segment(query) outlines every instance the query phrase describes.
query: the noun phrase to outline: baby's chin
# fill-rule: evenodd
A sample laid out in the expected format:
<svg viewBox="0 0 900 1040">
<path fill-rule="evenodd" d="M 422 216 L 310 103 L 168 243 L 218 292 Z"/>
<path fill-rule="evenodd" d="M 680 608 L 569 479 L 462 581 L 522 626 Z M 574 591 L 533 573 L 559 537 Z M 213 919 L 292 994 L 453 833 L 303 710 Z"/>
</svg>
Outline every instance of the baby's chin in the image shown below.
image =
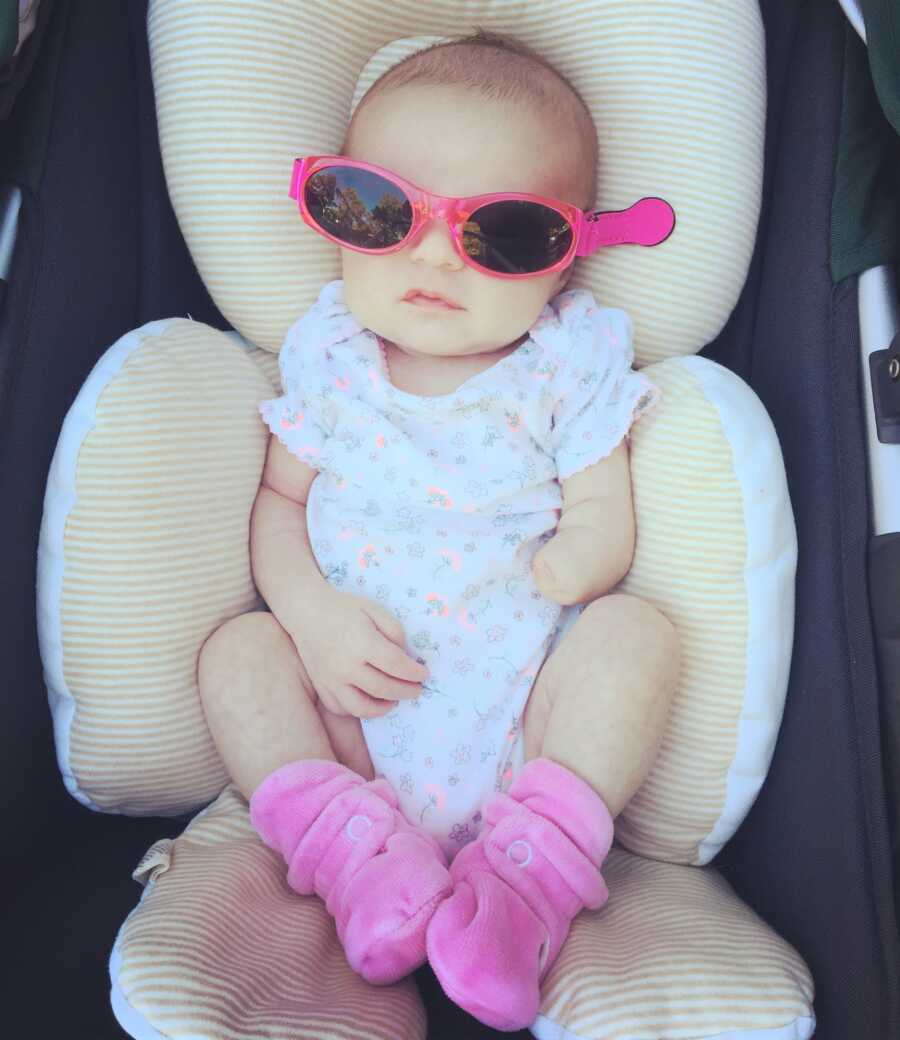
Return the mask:
<svg viewBox="0 0 900 1040">
<path fill-rule="evenodd" d="M 505 337 L 499 334 L 490 338 L 473 335 L 460 324 L 454 327 L 448 322 L 444 327 L 422 329 L 421 325 L 402 322 L 382 324 L 379 329 L 366 325 L 383 340 L 391 343 L 406 353 L 436 357 L 458 357 L 490 354 L 503 349 L 521 337 L 523 330 Z"/>
</svg>

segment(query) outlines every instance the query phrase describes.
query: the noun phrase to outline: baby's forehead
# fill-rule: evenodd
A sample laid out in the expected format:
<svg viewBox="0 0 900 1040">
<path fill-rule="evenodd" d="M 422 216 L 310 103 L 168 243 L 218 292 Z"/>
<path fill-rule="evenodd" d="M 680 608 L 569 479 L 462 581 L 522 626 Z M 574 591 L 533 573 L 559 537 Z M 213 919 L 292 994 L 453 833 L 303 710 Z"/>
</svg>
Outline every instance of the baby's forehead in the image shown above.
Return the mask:
<svg viewBox="0 0 900 1040">
<path fill-rule="evenodd" d="M 584 153 L 571 118 L 528 97 L 491 97 L 476 89 L 457 84 L 413 83 L 375 93 L 355 114 L 344 143 L 345 154 L 386 167 L 407 177 L 423 188 L 450 195 L 476 194 L 485 191 L 526 191 L 569 199 L 578 189 Z"/>
<path fill-rule="evenodd" d="M 377 88 L 368 94 L 353 113 L 348 133 L 358 121 L 374 115 L 379 118 L 402 118 L 412 110 L 419 112 L 430 109 L 436 119 L 447 118 L 460 111 L 490 112 L 489 118 L 501 113 L 507 119 L 539 123 L 546 134 L 561 134 L 580 103 L 573 93 L 559 79 L 546 80 L 546 71 L 542 70 L 545 83 L 540 90 L 516 90 L 455 81 L 441 82 L 419 80 Z M 492 126 L 496 133 L 502 133 L 506 124 L 499 121 Z"/>
</svg>

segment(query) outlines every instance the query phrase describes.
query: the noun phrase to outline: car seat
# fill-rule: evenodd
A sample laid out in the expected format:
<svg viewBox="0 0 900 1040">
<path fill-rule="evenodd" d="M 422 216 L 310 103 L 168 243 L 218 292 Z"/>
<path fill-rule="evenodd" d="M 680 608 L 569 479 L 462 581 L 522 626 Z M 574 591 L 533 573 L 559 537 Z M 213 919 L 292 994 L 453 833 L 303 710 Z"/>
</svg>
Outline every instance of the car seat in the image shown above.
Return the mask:
<svg viewBox="0 0 900 1040">
<path fill-rule="evenodd" d="M 841 792 L 835 790 L 831 811 L 843 810 L 847 823 L 859 827 L 863 823 L 871 830 L 874 826 L 875 838 L 865 835 L 858 846 L 836 842 L 824 819 L 815 827 L 815 808 L 820 804 L 815 785 L 810 785 L 809 775 L 818 776 L 840 757 L 846 761 L 850 752 L 858 755 L 860 738 L 866 750 L 868 764 L 872 762 L 872 735 L 877 729 L 865 728 L 865 721 L 848 751 L 841 738 L 829 750 L 843 748 L 843 756 L 833 754 L 830 763 L 822 762 L 818 770 L 810 764 L 807 741 L 795 730 L 792 747 L 798 751 L 798 757 L 783 767 L 792 781 L 783 781 L 779 799 L 772 803 L 770 793 L 777 775 L 779 756 L 783 762 L 783 750 L 775 757 L 772 774 L 763 794 L 741 831 L 721 856 L 721 867 L 742 893 L 756 896 L 753 905 L 771 922 L 782 921 L 778 928 L 793 941 L 809 961 L 822 991 L 815 961 L 816 956 L 828 973 L 828 960 L 824 943 L 816 948 L 815 944 L 796 941 L 790 933 L 825 940 L 831 929 L 841 926 L 844 936 L 855 941 L 855 949 L 865 956 L 855 962 L 859 967 L 852 982 L 867 985 L 872 998 L 863 1013 L 858 1004 L 842 1001 L 839 985 L 828 991 L 831 1003 L 826 1006 L 834 1024 L 858 1021 L 860 1015 L 879 1016 L 865 1020 L 875 1026 L 874 1035 L 890 1035 L 890 1015 L 894 1014 L 896 994 L 890 989 L 890 958 L 896 951 L 896 927 L 889 925 L 890 916 L 884 913 L 885 901 L 873 897 L 884 894 L 874 890 L 876 882 L 883 890 L 886 875 L 884 874 L 884 847 L 881 850 L 882 860 L 875 858 L 878 851 L 878 798 L 880 781 L 869 773 L 864 777 L 864 785 L 852 787 L 855 794 L 867 793 L 869 813 L 863 818 L 854 816 L 849 799 L 842 800 Z M 140 827 L 146 821 L 112 820 L 119 828 L 99 826 L 102 817 L 90 817 L 85 813 L 72 814 L 71 807 L 59 805 L 58 793 L 47 781 L 52 768 L 47 759 L 40 763 L 41 747 L 37 738 L 41 736 L 41 716 L 33 711 L 16 712 L 8 729 L 11 737 L 18 737 L 18 747 L 24 744 L 20 736 L 31 737 L 28 752 L 11 760 L 7 788 L 11 792 L 9 811 L 15 825 L 11 831 L 19 838 L 7 853 L 11 877 L 14 877 L 17 886 L 29 881 L 32 901 L 23 898 L 20 904 L 23 907 L 21 920 L 33 923 L 30 929 L 21 928 L 22 954 L 20 964 L 35 970 L 34 956 L 48 957 L 48 951 L 53 950 L 62 922 L 72 922 L 66 932 L 97 965 L 94 914 L 102 915 L 106 905 L 115 900 L 103 878 L 110 875 L 103 873 L 118 846 L 112 835 L 135 842 L 118 862 L 119 878 L 124 870 L 130 869 L 137 857 L 133 853 L 144 848 L 148 837 L 158 838 L 164 825 L 158 820 L 151 821 L 155 827 Z M 38 325 L 53 319 L 59 322 L 62 302 L 76 309 L 84 305 L 83 295 L 92 296 L 96 308 L 99 303 L 108 317 L 109 311 L 126 305 L 101 296 L 96 276 L 91 278 L 91 264 L 66 265 L 73 268 L 70 276 L 80 291 L 65 293 L 63 300 L 56 302 L 55 309 L 51 299 L 52 287 L 45 289 L 47 304 L 29 314 L 22 309 L 22 295 L 30 296 L 37 270 L 52 276 L 61 267 L 53 262 L 52 252 L 41 251 L 41 263 L 28 251 L 43 241 L 43 236 L 30 233 L 37 211 L 31 203 L 36 195 L 56 206 L 65 194 L 55 191 L 63 182 L 59 181 L 55 185 L 50 174 L 53 146 L 60 147 L 60 138 L 49 137 L 50 150 L 44 175 L 32 181 L 33 196 L 25 192 L 20 220 L 20 236 L 9 302 L 3 321 L 4 347 L 15 343 L 19 348 L 13 356 L 11 351 L 3 353 L 5 359 L 9 359 L 6 384 L 10 389 L 8 399 L 10 410 L 4 416 L 4 463 L 16 458 L 14 450 L 21 452 L 18 469 L 7 468 L 2 473 L 5 487 L 12 493 L 18 490 L 22 514 L 8 510 L 4 522 L 8 525 L 12 545 L 29 545 L 34 548 L 35 540 L 26 535 L 15 539 L 17 533 L 27 532 L 29 522 L 36 528 L 36 514 L 40 512 L 40 494 L 33 489 L 30 497 L 23 489 L 43 480 L 58 430 L 58 424 L 96 355 L 86 343 L 83 348 L 90 360 L 83 368 L 73 361 L 71 371 L 61 361 L 72 357 L 60 348 L 62 329 L 74 327 L 71 321 L 55 326 L 59 331 L 55 337 L 48 336 L 40 356 L 52 359 L 52 365 L 39 360 L 31 351 L 24 351 L 26 340 L 29 345 L 40 339 Z M 106 250 L 127 228 L 114 219 L 117 214 L 142 213 L 141 204 L 151 207 L 142 247 L 151 251 L 146 262 L 132 270 L 132 287 L 140 283 L 139 272 L 146 271 L 148 276 L 165 280 L 169 272 L 162 271 L 158 260 L 164 254 L 154 250 L 158 244 L 153 237 L 164 232 L 171 236 L 169 241 L 179 241 L 172 215 L 163 207 L 161 219 L 156 220 L 153 207 L 162 205 L 166 199 L 158 167 L 144 170 L 145 164 L 140 164 L 141 171 L 151 182 L 155 178 L 158 193 L 153 201 L 153 184 L 142 183 L 138 193 L 135 182 L 125 177 L 126 184 L 111 176 L 104 182 L 76 173 L 75 179 L 81 191 L 98 192 L 103 197 L 107 223 L 101 230 L 78 225 L 78 210 L 65 210 L 65 218 L 76 221 L 69 225 L 68 242 L 79 248 L 81 243 L 89 240 L 92 233 L 99 234 L 105 248 L 95 257 L 95 264 L 108 265 L 101 268 L 122 280 L 127 274 L 116 261 L 130 252 L 125 246 L 117 254 L 115 249 L 109 255 Z M 140 51 L 143 27 L 141 20 L 131 11 L 112 15 L 111 20 L 92 25 L 89 13 L 58 4 L 54 16 L 55 21 L 45 41 L 44 56 L 54 54 L 53 45 L 58 48 L 65 42 L 69 48 L 56 50 L 57 66 L 46 72 L 62 75 L 66 70 L 65 55 L 90 54 L 90 42 L 105 39 L 111 42 L 124 37 L 114 35 L 129 27 L 131 43 Z M 168 295 L 142 300 L 128 319 L 98 341 L 105 344 L 115 341 L 118 333 L 150 319 L 184 311 L 197 320 L 202 318 L 215 327 L 227 327 L 208 302 L 185 251 L 180 247 L 183 281 L 174 277 Z M 34 652 L 33 632 L 30 643 L 26 637 L 15 641 L 19 635 L 27 637 L 30 631 L 30 619 L 22 619 L 18 612 L 29 602 L 29 583 L 30 560 L 20 560 L 14 553 L 11 561 L 12 589 L 18 589 L 17 611 L 8 610 L 9 674 L 15 677 L 14 663 L 20 672 L 31 670 L 33 691 L 38 688 L 35 657 L 28 657 Z M 768 391 L 774 404 L 781 406 L 780 419 L 786 462 L 790 462 L 785 431 L 790 429 L 795 410 L 800 405 L 802 417 L 816 414 L 816 394 L 794 401 L 789 396 L 790 408 L 786 407 L 785 393 L 787 392 L 780 382 L 786 369 L 783 366 L 785 357 L 769 358 L 770 372 L 766 361 L 754 352 L 753 374 L 760 386 Z M 723 351 L 741 375 L 750 376 L 748 364 L 753 338 L 747 324 L 747 313 L 757 311 L 757 299 L 750 305 L 746 301 L 748 288 L 728 327 L 707 353 L 723 359 Z M 834 879 L 836 871 L 856 878 L 857 884 L 842 886 L 842 901 L 839 906 L 833 898 L 833 886 L 824 886 L 815 903 L 819 908 L 819 914 L 801 914 L 794 905 L 796 894 L 802 887 L 797 884 L 797 877 L 824 878 L 823 857 L 828 857 L 829 879 Z M 76 1029 L 86 1022 L 84 1000 L 79 1000 L 77 974 L 72 972 L 71 956 L 57 960 L 57 970 L 53 971 L 55 992 L 68 998 L 68 1033 L 75 1014 Z M 128 113 L 135 110 L 147 117 L 151 115 L 146 79 L 142 90 L 134 98 L 117 94 L 106 102 L 112 106 L 112 112 L 118 111 L 122 127 L 129 127 Z M 846 659 L 835 656 L 829 674 L 830 682 L 818 684 L 817 695 L 827 686 L 831 699 L 816 700 L 815 711 L 826 712 L 826 705 L 837 699 L 837 706 L 831 708 L 836 717 L 847 706 L 846 696 L 838 698 L 836 692 Z M 92 147 L 111 161 L 121 157 L 125 149 L 119 138 L 110 152 L 111 142 L 105 134 L 112 128 L 108 111 L 105 118 L 95 123 L 96 138 Z M 38 432 L 42 429 L 34 410 L 38 385 L 43 403 L 49 407 L 47 393 L 60 404 L 52 424 L 52 435 L 42 439 Z M 117 58 L 113 47 L 109 53 L 105 66 L 95 62 L 93 69 L 80 68 L 83 78 L 91 75 L 108 77 L 117 60 L 121 62 L 118 72 L 122 77 L 121 82 L 129 83 L 127 62 L 124 62 L 120 48 Z M 801 692 L 795 696 L 801 699 L 801 708 L 792 707 L 799 665 L 798 665 L 798 648 L 802 645 L 802 626 L 798 625 L 798 645 L 794 657 L 794 676 L 780 747 L 783 749 L 793 712 L 802 710 L 805 687 L 800 683 Z M 775 39 L 784 40 L 776 31 L 792 24 L 791 17 L 799 18 L 799 13 L 776 15 L 767 11 L 770 58 L 781 54 L 773 42 L 773 30 Z M 879 922 L 880 951 L 862 929 L 851 927 L 854 914 L 861 907 L 867 910 L 869 923 Z M 812 18 L 813 39 L 831 40 L 832 52 L 840 23 L 830 25 L 821 15 L 818 22 Z M 783 827 L 785 820 L 793 821 L 793 829 L 789 826 L 788 833 L 767 834 L 766 822 L 755 822 L 768 798 L 768 812 L 778 827 Z M 760 250 L 756 254 L 747 287 L 756 279 L 760 298 L 773 297 L 777 302 L 779 286 L 769 285 L 767 292 L 762 291 L 759 274 Z M 41 471 L 27 475 L 21 460 L 28 459 L 27 443 L 31 452 L 35 445 L 45 444 L 44 466 L 32 463 L 32 469 Z M 46 792 L 46 800 L 57 810 L 38 821 L 32 808 L 41 801 L 40 792 Z M 53 1010 L 31 1001 L 28 1008 L 30 1014 L 52 1022 Z M 809 475 L 802 464 L 804 444 L 793 445 L 797 452 L 796 481 L 804 481 Z M 818 851 L 818 855 L 806 856 L 800 862 L 784 854 L 809 843 L 810 848 Z M 97 1035 L 106 1022 L 95 1004 L 90 1035 Z M 99 891 L 104 897 L 94 904 L 80 900 L 73 890 L 83 895 L 84 891 Z M 65 111 L 53 113 L 60 121 L 57 133 L 64 135 L 75 128 L 65 123 Z M 18 329 L 27 329 L 27 335 L 11 337 L 10 318 L 18 317 Z M 71 102 L 72 93 L 55 92 L 35 78 L 34 82 L 50 90 L 50 96 Z M 829 647 L 822 647 L 819 658 L 807 663 L 806 667 L 823 668 L 822 660 Z M 813 589 L 832 575 L 817 573 L 809 578 Z M 801 373 L 804 370 L 799 362 L 810 358 L 788 357 L 787 369 L 791 370 L 793 363 Z M 16 143 L 21 143 L 27 125 L 30 131 L 34 124 L 19 123 Z M 770 109 L 769 178 L 774 161 L 771 148 L 772 114 Z M 797 352 L 814 344 L 802 339 L 792 345 Z M 833 964 L 830 977 L 833 980 L 847 967 Z M 853 848 L 861 849 L 866 870 L 859 867 L 861 860 L 852 854 Z M 74 121 L 81 132 L 90 127 L 83 117 Z M 789 810 L 805 808 L 813 814 L 791 816 Z M 814 64 L 815 47 L 812 54 L 799 50 L 805 61 Z M 815 715 L 810 705 L 808 714 L 794 725 L 801 726 Z M 817 621 L 824 619 L 822 599 L 816 605 Z M 821 458 L 815 455 L 818 480 L 824 479 L 820 471 L 823 465 Z M 118 905 L 118 921 L 124 915 L 120 911 L 129 904 L 127 896 Z M 815 896 L 815 885 L 811 883 L 804 890 L 809 899 Z M 768 233 L 771 229 L 765 209 L 762 228 Z M 106 98 L 106 93 L 101 90 L 102 80 L 96 81 L 97 96 Z M 818 57 L 827 66 L 828 47 L 823 44 L 824 54 Z M 815 535 L 809 524 L 805 532 L 811 544 Z M 826 725 L 822 737 L 837 736 Z M 111 331 L 94 326 L 93 336 Z M 99 312 L 88 310 L 94 323 L 99 320 Z M 804 546 L 804 527 L 800 525 L 800 544 Z M 776 341 L 784 342 L 780 323 Z M 856 643 L 862 638 L 858 630 L 852 633 Z M 169 827 L 169 834 L 175 834 L 182 826 Z M 145 863 L 145 870 L 152 871 L 156 864 Z M 128 285 L 122 286 L 122 293 L 128 299 Z M 782 313 L 777 314 L 779 323 L 788 319 Z M 110 943 L 100 952 L 100 964 Z M 765 879 L 781 878 L 781 885 Z M 757 840 L 764 834 L 767 840 L 764 845 Z M 11 1005 L 25 1010 L 24 1002 Z M 861 779 L 847 768 L 853 780 Z M 62 1012 L 56 1019 L 62 1029 Z M 799 219 L 794 209 L 787 215 Z M 807 950 L 808 945 L 814 945 L 813 955 Z M 50 742 L 45 725 L 43 735 Z M 20 653 L 23 642 L 28 651 Z M 190 297 L 178 293 L 187 293 L 192 285 Z M 739 855 L 735 853 L 735 847 L 744 851 Z M 777 269 L 777 256 L 771 262 Z M 752 850 L 765 848 L 764 854 Z M 844 416 L 845 421 L 852 421 L 852 416 Z M 853 518 L 839 517 L 848 523 Z M 16 976 L 8 973 L 8 982 Z M 28 99 L 37 107 L 38 100 Z M 42 924 L 36 929 L 35 918 Z M 804 241 L 802 234 L 794 240 Z M 799 511 L 795 492 L 795 509 Z M 7 501 L 17 500 L 12 494 Z M 837 520 L 832 518 L 832 526 L 836 526 Z M 791 466 L 788 464 L 788 475 L 791 476 Z M 848 1035 L 837 1031 L 833 1035 Z M 50 956 L 59 957 L 58 953 L 50 953 Z M 779 18 L 786 18 L 786 22 L 779 22 Z M 112 917 L 105 917 L 108 925 Z M 151 196 L 151 200 L 145 200 L 145 195 Z M 54 897 L 59 896 L 53 908 Z M 39 97 L 36 87 L 34 98 Z M 765 354 L 773 353 L 768 347 Z M 810 481 L 815 489 L 816 480 Z M 47 964 L 42 967 L 46 975 Z M 825 913 L 825 905 L 828 905 L 828 914 Z M 91 81 L 79 79 L 79 83 Z"/>
</svg>

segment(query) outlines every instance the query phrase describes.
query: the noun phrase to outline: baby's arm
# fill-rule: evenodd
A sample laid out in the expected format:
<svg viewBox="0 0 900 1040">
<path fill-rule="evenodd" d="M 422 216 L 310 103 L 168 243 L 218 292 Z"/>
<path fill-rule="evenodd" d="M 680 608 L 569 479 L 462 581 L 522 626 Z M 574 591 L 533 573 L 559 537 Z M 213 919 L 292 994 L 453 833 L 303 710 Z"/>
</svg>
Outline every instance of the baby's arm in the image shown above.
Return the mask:
<svg viewBox="0 0 900 1040">
<path fill-rule="evenodd" d="M 251 517 L 250 556 L 254 580 L 270 609 L 285 630 L 292 634 L 303 629 L 306 621 L 304 615 L 328 585 L 313 556 L 307 533 L 306 504 L 310 488 L 318 472 L 290 454 L 275 437 L 271 437 L 263 477 Z"/>
<path fill-rule="evenodd" d="M 623 441 L 609 456 L 562 481 L 563 507 L 556 533 L 534 557 L 533 572 L 538 589 L 551 600 L 564 605 L 588 602 L 606 593 L 623 578 L 631 566 L 635 543 L 635 523 L 627 442 Z"/>
<path fill-rule="evenodd" d="M 391 612 L 369 598 L 334 589 L 321 574 L 310 545 L 307 530 L 306 501 L 317 472 L 290 453 L 275 437 L 271 437 L 263 478 L 251 519 L 251 563 L 256 584 L 279 623 L 292 639 L 322 705 L 333 714 L 372 718 L 393 710 L 398 700 L 418 697 L 429 669 L 406 653 L 404 626 Z"/>
</svg>

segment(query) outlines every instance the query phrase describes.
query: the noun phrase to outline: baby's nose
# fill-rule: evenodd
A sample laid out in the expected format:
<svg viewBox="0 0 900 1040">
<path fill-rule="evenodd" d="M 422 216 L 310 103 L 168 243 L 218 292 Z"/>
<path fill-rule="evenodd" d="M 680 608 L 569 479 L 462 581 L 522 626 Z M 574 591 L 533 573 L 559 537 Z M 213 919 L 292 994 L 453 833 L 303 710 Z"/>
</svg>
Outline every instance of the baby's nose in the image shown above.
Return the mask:
<svg viewBox="0 0 900 1040">
<path fill-rule="evenodd" d="M 409 256 L 412 261 L 451 270 L 461 270 L 464 265 L 455 249 L 452 234 L 446 220 L 440 217 L 432 217 L 425 225 L 416 239 L 409 248 Z"/>
</svg>

